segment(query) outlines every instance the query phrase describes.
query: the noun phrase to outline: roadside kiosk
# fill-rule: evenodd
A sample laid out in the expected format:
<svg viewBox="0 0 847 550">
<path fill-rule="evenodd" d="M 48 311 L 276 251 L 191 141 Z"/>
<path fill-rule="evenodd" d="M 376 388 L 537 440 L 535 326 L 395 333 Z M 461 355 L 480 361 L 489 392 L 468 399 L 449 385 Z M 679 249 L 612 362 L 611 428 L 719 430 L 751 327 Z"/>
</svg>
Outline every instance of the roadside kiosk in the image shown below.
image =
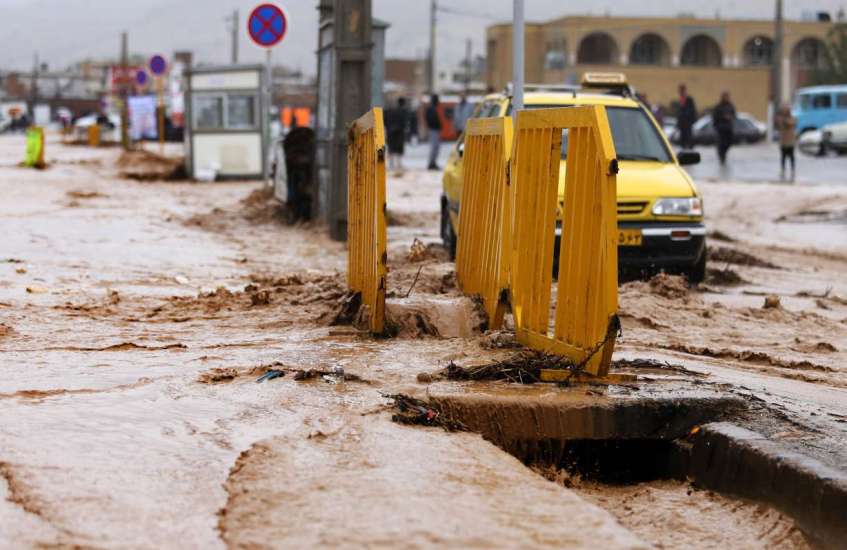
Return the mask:
<svg viewBox="0 0 847 550">
<path fill-rule="evenodd" d="M 186 73 L 186 170 L 193 178 L 208 181 L 219 179 L 261 179 L 264 175 L 268 142 L 268 109 L 264 92 L 267 69 L 262 65 L 232 65 L 193 68 Z"/>
</svg>

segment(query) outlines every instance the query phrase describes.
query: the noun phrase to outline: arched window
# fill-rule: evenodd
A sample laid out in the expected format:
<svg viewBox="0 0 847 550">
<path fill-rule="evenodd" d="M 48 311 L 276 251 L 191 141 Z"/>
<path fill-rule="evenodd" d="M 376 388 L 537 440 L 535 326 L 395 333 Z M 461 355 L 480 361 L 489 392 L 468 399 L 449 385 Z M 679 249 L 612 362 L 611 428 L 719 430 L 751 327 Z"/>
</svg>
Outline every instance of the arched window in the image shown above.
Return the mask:
<svg viewBox="0 0 847 550">
<path fill-rule="evenodd" d="M 759 35 L 752 37 L 745 43 L 743 51 L 743 66 L 770 66 L 773 61 L 773 41 L 768 37 Z"/>
<path fill-rule="evenodd" d="M 680 62 L 683 65 L 693 66 L 720 67 L 722 64 L 722 54 L 720 46 L 712 37 L 705 35 L 696 35 L 685 42 L 682 50 Z"/>
<path fill-rule="evenodd" d="M 791 56 L 791 63 L 796 67 L 802 69 L 823 69 L 826 65 L 825 46 L 824 42 L 816 38 L 805 38 L 797 43 L 793 49 Z"/>
<path fill-rule="evenodd" d="M 547 70 L 561 70 L 567 68 L 567 53 L 566 42 L 564 38 L 559 38 L 548 41 L 546 47 L 546 51 L 544 61 L 544 68 Z"/>
<path fill-rule="evenodd" d="M 651 33 L 640 35 L 632 44 L 629 59 L 629 64 L 644 65 L 670 65 L 670 49 L 667 43 L 661 36 Z"/>
<path fill-rule="evenodd" d="M 577 63 L 582 64 L 614 65 L 619 63 L 620 57 L 619 49 L 615 40 L 608 34 L 601 32 L 597 32 L 586 36 L 580 43 L 577 56 Z"/>
</svg>

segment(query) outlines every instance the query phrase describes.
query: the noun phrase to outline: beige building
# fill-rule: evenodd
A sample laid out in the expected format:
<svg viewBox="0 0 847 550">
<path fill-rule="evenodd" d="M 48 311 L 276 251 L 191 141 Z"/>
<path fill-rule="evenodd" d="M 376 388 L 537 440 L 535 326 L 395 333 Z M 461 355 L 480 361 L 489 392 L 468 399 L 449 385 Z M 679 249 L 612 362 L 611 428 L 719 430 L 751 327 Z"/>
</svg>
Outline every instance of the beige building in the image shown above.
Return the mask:
<svg viewBox="0 0 847 550">
<path fill-rule="evenodd" d="M 739 111 L 745 111 L 765 120 L 770 96 L 774 25 L 772 21 L 666 18 L 565 17 L 542 23 L 529 23 L 526 27 L 526 82 L 548 84 L 577 83 L 585 71 L 619 71 L 625 73 L 634 87 L 652 101 L 667 106 L 676 99 L 678 83 L 686 83 L 700 110 L 717 103 L 721 91 L 729 90 Z M 824 63 L 825 39 L 833 23 L 820 22 L 786 21 L 783 54 L 783 101 L 789 100 L 796 88 L 807 82 L 812 71 Z M 511 81 L 511 24 L 498 24 L 487 28 L 487 84 L 498 91 Z"/>
</svg>

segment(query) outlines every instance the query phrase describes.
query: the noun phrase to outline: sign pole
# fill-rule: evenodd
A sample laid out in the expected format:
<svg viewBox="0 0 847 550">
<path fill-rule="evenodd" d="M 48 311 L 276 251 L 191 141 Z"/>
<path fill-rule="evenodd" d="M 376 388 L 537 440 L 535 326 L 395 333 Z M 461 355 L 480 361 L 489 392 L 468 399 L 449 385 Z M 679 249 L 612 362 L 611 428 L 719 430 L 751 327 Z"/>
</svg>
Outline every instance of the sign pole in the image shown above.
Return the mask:
<svg viewBox="0 0 847 550">
<path fill-rule="evenodd" d="M 164 155 L 164 132 L 165 128 L 164 119 L 164 113 L 165 109 L 163 93 L 163 81 L 162 77 L 157 77 L 156 81 L 157 93 L 158 134 L 160 155 Z"/>
<path fill-rule="evenodd" d="M 270 143 L 271 137 L 270 132 L 269 113 L 273 99 L 272 82 L 272 70 L 271 66 L 272 48 L 268 47 L 266 50 L 266 84 L 264 92 L 265 94 L 265 108 L 262 114 L 262 127 L 266 137 L 266 143 Z M 267 156 L 264 163 L 264 181 L 266 186 L 270 186 L 270 155 L 265 152 Z"/>
</svg>

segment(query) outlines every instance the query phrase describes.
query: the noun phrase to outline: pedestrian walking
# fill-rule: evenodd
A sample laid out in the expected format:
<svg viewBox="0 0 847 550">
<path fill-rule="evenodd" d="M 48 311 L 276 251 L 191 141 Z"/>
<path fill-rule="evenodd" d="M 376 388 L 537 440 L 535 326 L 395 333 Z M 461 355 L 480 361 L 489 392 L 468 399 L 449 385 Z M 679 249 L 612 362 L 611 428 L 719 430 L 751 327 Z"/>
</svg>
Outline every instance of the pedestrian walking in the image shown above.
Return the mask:
<svg viewBox="0 0 847 550">
<path fill-rule="evenodd" d="M 438 111 L 439 101 L 439 96 L 436 94 L 431 94 L 430 102 L 425 112 L 425 121 L 428 129 L 429 155 L 428 170 L 439 170 L 437 163 L 440 148 L 441 140 L 440 134 L 442 127 L 441 119 Z"/>
<path fill-rule="evenodd" d="M 718 154 L 721 165 L 726 165 L 727 154 L 733 143 L 734 137 L 734 127 L 736 116 L 736 110 L 730 99 L 729 93 L 725 91 L 721 95 L 720 101 L 715 107 L 712 113 L 713 125 L 717 134 L 717 142 Z"/>
<path fill-rule="evenodd" d="M 781 152 L 781 179 L 785 179 L 786 169 L 786 161 L 790 161 L 791 175 L 791 182 L 795 177 L 795 158 L 796 130 L 797 120 L 792 114 L 790 108 L 787 104 L 783 104 L 780 109 L 775 119 L 775 127 L 779 133 L 779 137 Z"/>
<path fill-rule="evenodd" d="M 409 118 L 406 99 L 402 97 L 397 99 L 395 106 L 386 110 L 384 116 L 384 123 L 389 156 L 388 157 L 389 170 L 395 170 L 398 174 L 402 174 L 403 170 L 402 158 L 404 153 L 404 148 Z"/>
<path fill-rule="evenodd" d="M 459 134 L 463 133 L 467 125 L 467 121 L 471 118 L 473 110 L 473 105 L 468 101 L 465 93 L 460 93 L 460 99 L 454 110 L 453 122 L 455 130 Z"/>
<path fill-rule="evenodd" d="M 679 111 L 677 119 L 677 126 L 679 133 L 680 146 L 684 149 L 692 149 L 694 146 L 693 133 L 693 126 L 697 119 L 697 114 L 696 105 L 694 99 L 688 95 L 686 84 L 680 84 L 678 89 L 679 95 Z"/>
</svg>

